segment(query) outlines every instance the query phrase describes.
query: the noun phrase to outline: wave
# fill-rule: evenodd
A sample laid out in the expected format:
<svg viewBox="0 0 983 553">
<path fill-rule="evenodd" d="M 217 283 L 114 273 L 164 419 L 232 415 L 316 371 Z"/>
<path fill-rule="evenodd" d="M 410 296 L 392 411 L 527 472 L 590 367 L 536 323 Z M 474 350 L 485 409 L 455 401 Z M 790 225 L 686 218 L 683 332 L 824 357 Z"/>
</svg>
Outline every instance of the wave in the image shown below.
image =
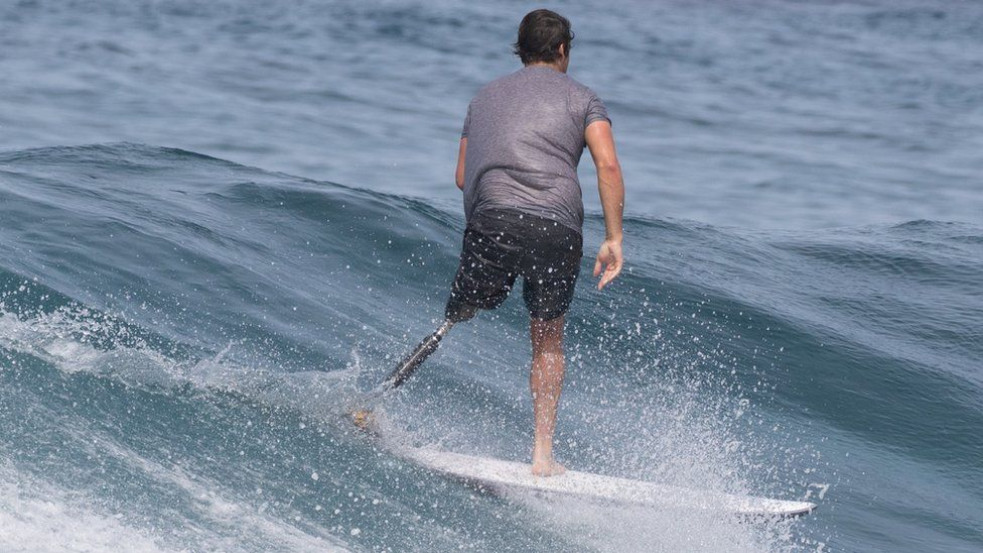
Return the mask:
<svg viewBox="0 0 983 553">
<path fill-rule="evenodd" d="M 456 262 L 463 219 L 422 200 L 294 177 L 176 149 L 133 144 L 113 144 L 0 152 L 0 388 L 9 401 L 2 412 L 8 479 L 44 480 L 69 495 L 74 490 L 102 505 L 124 505 L 145 519 L 160 520 L 154 497 L 164 497 L 174 514 L 171 534 L 153 543 L 189 543 L 174 528 L 187 523 L 213 529 L 216 540 L 237 523 L 204 515 L 195 496 L 214 494 L 214 508 L 261 513 L 256 532 L 242 550 L 260 550 L 273 541 L 307 536 L 343 549 L 401 546 L 403 550 L 452 550 L 465 541 L 482 550 L 551 546 L 555 550 L 644 548 L 595 511 L 567 519 L 531 506 L 535 520 L 550 519 L 565 528 L 602 524 L 600 542 L 521 520 L 506 504 L 475 503 L 467 492 L 399 465 L 350 432 L 342 416 L 438 320 Z M 810 232 L 748 230 L 632 215 L 626 219 L 628 270 L 612 289 L 596 292 L 585 277 L 569 317 L 569 375 L 558 437 L 565 455 L 579 468 L 704 487 L 796 497 L 823 495 L 831 482 L 853 479 L 827 460 L 852 444 L 864 444 L 855 461 L 867 467 L 889 451 L 898 462 L 878 469 L 902 473 L 929 468 L 955 504 L 977 502 L 981 448 L 975 429 L 983 425 L 980 330 L 983 305 L 977 293 L 983 228 L 935 220 Z M 419 439 L 473 452 L 522 459 L 527 454 L 526 325 L 522 302 L 513 301 L 454 332 L 425 370 L 383 408 Z M 806 527 L 804 538 L 782 525 L 763 530 L 701 520 L 685 527 L 730 550 L 775 550 L 827 540 L 823 526 Z M 667 549 L 685 542 L 676 514 L 644 519 L 661 533 Z M 586 220 L 587 264 L 604 226 L 596 213 Z M 886 492 L 899 511 L 914 508 Z M 967 515 L 954 523 L 974 527 Z M 120 484 L 101 489 L 107 477 Z M 482 529 L 504 529 L 504 538 Z"/>
</svg>

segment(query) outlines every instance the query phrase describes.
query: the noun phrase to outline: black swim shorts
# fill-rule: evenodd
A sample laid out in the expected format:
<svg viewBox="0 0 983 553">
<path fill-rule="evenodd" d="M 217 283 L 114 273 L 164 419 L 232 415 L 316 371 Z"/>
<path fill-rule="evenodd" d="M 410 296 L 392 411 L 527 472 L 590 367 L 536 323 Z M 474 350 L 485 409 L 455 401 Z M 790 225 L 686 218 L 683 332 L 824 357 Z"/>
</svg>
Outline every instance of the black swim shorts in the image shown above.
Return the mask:
<svg viewBox="0 0 983 553">
<path fill-rule="evenodd" d="M 582 257 L 582 237 L 578 232 L 552 220 L 509 210 L 488 210 L 474 215 L 465 230 L 460 265 L 455 277 L 445 313 L 448 320 L 459 322 L 474 316 L 475 309 L 495 309 L 504 302 L 518 277 L 523 277 L 523 298 L 531 316 L 536 319 L 546 321 L 563 315 L 571 303 Z"/>
</svg>

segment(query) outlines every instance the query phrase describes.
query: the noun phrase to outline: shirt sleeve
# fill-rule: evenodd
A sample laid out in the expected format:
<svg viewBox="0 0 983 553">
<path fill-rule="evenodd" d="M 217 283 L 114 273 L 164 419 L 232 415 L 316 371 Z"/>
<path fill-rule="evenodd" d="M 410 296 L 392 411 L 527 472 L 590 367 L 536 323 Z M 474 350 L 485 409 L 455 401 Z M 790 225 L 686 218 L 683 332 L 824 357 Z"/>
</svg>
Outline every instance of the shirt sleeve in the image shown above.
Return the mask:
<svg viewBox="0 0 983 553">
<path fill-rule="evenodd" d="M 463 126 L 461 134 L 462 139 L 468 137 L 469 128 L 471 120 L 471 105 L 469 104 L 466 117 Z"/>
<path fill-rule="evenodd" d="M 585 128 L 595 121 L 602 120 L 611 123 L 606 107 L 597 95 L 592 92 L 590 92 L 587 105 L 585 120 Z"/>
</svg>

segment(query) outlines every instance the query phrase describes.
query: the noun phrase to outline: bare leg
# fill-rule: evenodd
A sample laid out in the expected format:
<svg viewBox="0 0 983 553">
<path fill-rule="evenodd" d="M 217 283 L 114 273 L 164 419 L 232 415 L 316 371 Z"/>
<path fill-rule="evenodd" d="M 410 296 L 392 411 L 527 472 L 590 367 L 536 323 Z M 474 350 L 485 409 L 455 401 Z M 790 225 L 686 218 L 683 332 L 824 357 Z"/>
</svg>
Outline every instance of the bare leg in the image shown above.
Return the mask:
<svg viewBox="0 0 983 553">
<path fill-rule="evenodd" d="M 530 326 L 533 354 L 530 381 L 534 409 L 535 431 L 532 472 L 540 476 L 549 476 L 563 473 L 566 469 L 552 458 L 553 438 L 555 429 L 559 399 L 562 388 L 565 361 L 563 348 L 564 316 L 548 321 L 530 320 Z"/>
</svg>

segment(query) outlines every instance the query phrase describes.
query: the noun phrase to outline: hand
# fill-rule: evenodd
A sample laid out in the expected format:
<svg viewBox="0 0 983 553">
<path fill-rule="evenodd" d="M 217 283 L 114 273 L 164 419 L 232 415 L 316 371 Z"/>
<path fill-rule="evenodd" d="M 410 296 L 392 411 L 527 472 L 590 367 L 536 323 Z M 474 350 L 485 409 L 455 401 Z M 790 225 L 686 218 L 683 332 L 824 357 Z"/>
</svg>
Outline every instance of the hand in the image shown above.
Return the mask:
<svg viewBox="0 0 983 553">
<path fill-rule="evenodd" d="M 623 264 L 622 244 L 620 240 L 606 240 L 601 246 L 596 261 L 593 274 L 595 278 L 601 275 L 603 266 L 603 275 L 598 284 L 598 289 L 601 290 L 616 277 L 621 272 Z"/>
</svg>

